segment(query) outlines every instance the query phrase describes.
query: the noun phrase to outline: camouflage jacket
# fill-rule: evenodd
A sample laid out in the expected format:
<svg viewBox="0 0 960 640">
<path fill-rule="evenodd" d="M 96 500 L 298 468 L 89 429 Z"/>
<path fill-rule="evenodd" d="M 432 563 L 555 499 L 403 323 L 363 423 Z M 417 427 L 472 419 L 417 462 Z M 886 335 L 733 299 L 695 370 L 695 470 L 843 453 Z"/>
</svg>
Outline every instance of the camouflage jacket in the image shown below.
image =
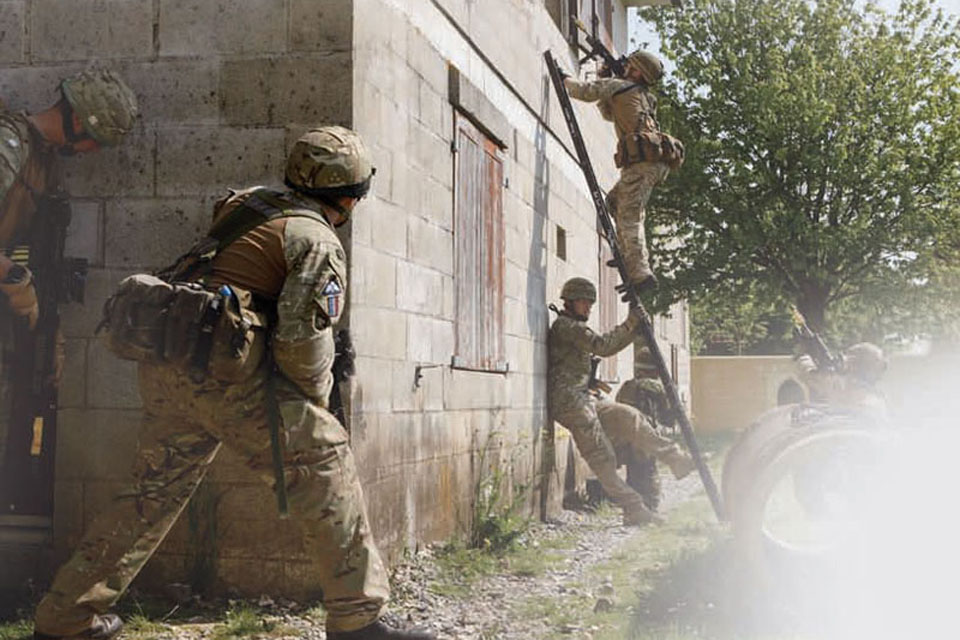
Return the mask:
<svg viewBox="0 0 960 640">
<path fill-rule="evenodd" d="M 675 425 L 677 418 L 660 380 L 655 378 L 641 377 L 628 380 L 621 387 L 616 396 L 616 401 L 633 406 L 650 419 L 653 424 L 654 428 L 669 428 Z"/>
<path fill-rule="evenodd" d="M 207 279 L 212 285 L 233 284 L 251 290 L 276 303 L 276 320 L 272 334 L 273 354 L 279 370 L 315 403 L 326 407 L 333 382 L 331 370 L 335 356 L 334 329 L 342 314 L 347 284 L 346 256 L 339 238 L 331 225 L 322 218 L 323 204 L 288 191 L 281 196 L 284 212 L 304 209 L 314 213 L 312 217 L 289 215 L 275 219 L 246 233 L 217 256 Z M 215 221 L 242 204 L 256 189 L 234 192 L 216 204 Z"/>
<path fill-rule="evenodd" d="M 601 335 L 597 334 L 583 321 L 561 311 L 549 330 L 548 339 L 548 402 L 555 415 L 580 408 L 595 401 L 588 390 L 592 354 L 604 357 L 616 354 L 632 342 L 640 318 L 631 313 L 626 320 L 608 333 Z"/>
<path fill-rule="evenodd" d="M 7 248 L 25 240 L 36 208 L 35 195 L 47 189 L 56 174 L 55 156 L 33 128 L 24 114 L 11 112 L 0 105 L 0 247 Z"/>
<path fill-rule="evenodd" d="M 605 119 L 614 123 L 618 139 L 623 140 L 628 136 L 640 132 L 660 132 L 656 119 L 657 99 L 645 85 L 618 78 L 602 78 L 593 81 L 583 82 L 572 80 L 567 83 L 568 93 L 574 99 L 590 102 L 598 102 L 598 108 Z"/>
</svg>

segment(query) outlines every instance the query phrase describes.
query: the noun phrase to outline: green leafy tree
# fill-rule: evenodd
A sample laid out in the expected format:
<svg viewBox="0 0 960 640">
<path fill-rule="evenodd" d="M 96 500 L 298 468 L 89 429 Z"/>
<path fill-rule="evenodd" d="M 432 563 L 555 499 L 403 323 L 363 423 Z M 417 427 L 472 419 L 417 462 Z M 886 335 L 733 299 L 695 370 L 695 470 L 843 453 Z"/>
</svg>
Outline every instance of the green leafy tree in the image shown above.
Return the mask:
<svg viewBox="0 0 960 640">
<path fill-rule="evenodd" d="M 660 305 L 682 297 L 698 298 L 712 291 L 733 291 L 739 283 L 751 283 L 751 291 L 768 303 L 795 304 L 815 329 L 824 329 L 828 307 L 845 309 L 844 319 L 859 312 L 894 320 L 929 307 L 916 301 L 938 296 L 947 282 L 929 258 L 960 225 L 960 87 L 957 70 L 960 36 L 957 20 L 934 9 L 931 0 L 904 0 L 894 15 L 852 0 L 693 0 L 681 11 L 649 11 L 644 15 L 656 24 L 666 55 L 677 67 L 665 87 L 660 113 L 662 126 L 686 143 L 687 161 L 683 168 L 655 192 L 650 220 L 653 254 L 664 277 Z"/>
</svg>

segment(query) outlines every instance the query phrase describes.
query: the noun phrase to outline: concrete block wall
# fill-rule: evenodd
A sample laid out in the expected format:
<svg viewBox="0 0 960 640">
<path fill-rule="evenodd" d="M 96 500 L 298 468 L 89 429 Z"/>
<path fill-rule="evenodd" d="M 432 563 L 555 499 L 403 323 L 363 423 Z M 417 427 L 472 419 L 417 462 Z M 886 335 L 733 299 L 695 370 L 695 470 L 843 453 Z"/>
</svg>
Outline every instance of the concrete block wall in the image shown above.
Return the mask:
<svg viewBox="0 0 960 640">
<path fill-rule="evenodd" d="M 494 459 L 506 466 L 517 488 L 524 487 L 532 514 L 538 506 L 546 416 L 546 331 L 551 320 L 546 303 L 556 300 L 562 282 L 576 274 L 598 279 L 597 220 L 541 55 L 549 47 L 568 70 L 575 67 L 575 57 L 541 3 L 451 0 L 356 0 L 354 91 L 354 125 L 371 145 L 378 167 L 373 196 L 353 222 L 351 323 L 358 351 L 359 385 L 353 400 L 353 446 L 358 455 L 378 539 L 392 552 L 425 540 L 445 538 L 468 527 L 476 487 Z M 468 110 L 503 143 L 503 204 L 505 237 L 504 334 L 508 374 L 458 370 L 449 367 L 455 348 L 454 161 L 451 149 L 458 110 L 451 102 L 451 77 L 460 77 L 460 102 L 482 95 L 482 108 Z M 612 161 L 614 141 L 609 126 L 591 104 L 576 106 L 602 184 L 611 185 L 618 175 Z M 563 475 L 572 441 L 559 429 L 549 455 L 556 456 L 549 510 L 559 509 Z M 567 259 L 557 258 L 557 227 L 562 227 L 567 237 Z M 621 380 L 631 377 L 632 358 L 628 351 L 620 357 Z M 417 365 L 428 365 L 418 387 L 413 384 Z M 676 324 L 685 333 L 685 315 Z"/>
<path fill-rule="evenodd" d="M 40 110 L 56 101 L 59 79 L 91 64 L 119 70 L 139 97 L 142 112 L 136 128 L 121 147 L 63 161 L 74 212 L 66 253 L 91 261 L 85 304 L 64 307 L 63 328 L 68 339 L 59 424 L 54 523 L 55 548 L 61 557 L 75 544 L 84 527 L 126 479 L 140 412 L 134 365 L 115 359 L 94 335 L 102 304 L 119 280 L 130 273 L 163 266 L 188 247 L 208 224 L 213 202 L 231 187 L 281 183 L 284 158 L 292 141 L 309 126 L 321 121 L 349 125 L 352 117 L 351 62 L 353 12 L 351 0 L 232 0 L 228 3 L 199 0 L 0 0 L 0 98 L 13 109 Z M 226 451 L 216 463 L 196 505 L 182 519 L 142 576 L 144 582 L 183 581 L 215 554 L 216 576 L 192 576 L 220 589 L 234 587 L 254 593 L 273 590 L 296 596 L 311 592 L 310 565 L 292 529 L 275 519 L 270 493 Z M 252 560 L 267 569 L 252 576 L 248 569 Z M 209 534 L 212 521 L 218 524 L 216 541 Z"/>
</svg>

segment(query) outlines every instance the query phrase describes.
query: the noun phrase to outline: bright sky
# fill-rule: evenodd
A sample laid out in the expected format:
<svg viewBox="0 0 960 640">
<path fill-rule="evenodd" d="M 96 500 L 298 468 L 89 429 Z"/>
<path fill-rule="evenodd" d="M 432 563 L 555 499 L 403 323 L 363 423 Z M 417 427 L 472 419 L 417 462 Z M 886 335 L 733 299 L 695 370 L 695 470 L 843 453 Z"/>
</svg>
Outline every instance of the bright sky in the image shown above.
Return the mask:
<svg viewBox="0 0 960 640">
<path fill-rule="evenodd" d="M 639 46 L 648 45 L 652 51 L 659 52 L 659 40 L 649 24 L 640 20 L 636 16 L 636 9 L 630 8 L 628 12 L 628 31 L 629 43 L 628 47 L 631 51 Z M 949 12 L 960 15 L 960 0 L 937 0 L 936 4 Z M 873 3 L 891 12 L 896 10 L 899 5 L 899 0 L 873 0 Z M 665 61 L 669 72 L 671 65 L 670 61 Z M 665 7 L 660 10 L 672 10 Z"/>
</svg>

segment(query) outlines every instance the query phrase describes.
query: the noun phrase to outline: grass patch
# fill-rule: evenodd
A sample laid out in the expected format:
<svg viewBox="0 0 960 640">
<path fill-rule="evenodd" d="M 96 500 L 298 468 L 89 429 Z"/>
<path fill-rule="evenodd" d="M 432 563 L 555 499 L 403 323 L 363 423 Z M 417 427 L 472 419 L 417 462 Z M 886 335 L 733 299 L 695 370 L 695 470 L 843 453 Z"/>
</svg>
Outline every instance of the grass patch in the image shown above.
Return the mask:
<svg viewBox="0 0 960 640">
<path fill-rule="evenodd" d="M 33 625 L 32 620 L 23 618 L 17 620 L 9 621 L 0 623 L 0 640 L 24 640 L 33 636 Z"/>
</svg>

